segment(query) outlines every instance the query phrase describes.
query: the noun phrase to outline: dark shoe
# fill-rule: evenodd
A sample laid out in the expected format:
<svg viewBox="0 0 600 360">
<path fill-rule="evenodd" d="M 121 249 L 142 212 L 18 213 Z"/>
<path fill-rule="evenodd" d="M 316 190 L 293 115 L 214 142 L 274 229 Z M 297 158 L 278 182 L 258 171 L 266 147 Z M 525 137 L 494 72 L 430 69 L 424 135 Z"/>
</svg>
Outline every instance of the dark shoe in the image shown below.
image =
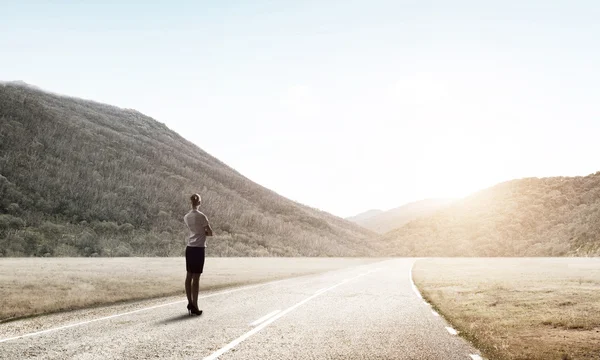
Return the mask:
<svg viewBox="0 0 600 360">
<path fill-rule="evenodd" d="M 188 303 L 187 307 L 188 313 L 191 317 L 192 314 L 192 311 L 194 308 L 192 304 L 190 303 Z"/>
<path fill-rule="evenodd" d="M 191 314 L 197 315 L 198 316 L 202 314 L 202 310 L 199 310 L 194 306 L 190 304 L 191 308 L 190 310 Z"/>
</svg>

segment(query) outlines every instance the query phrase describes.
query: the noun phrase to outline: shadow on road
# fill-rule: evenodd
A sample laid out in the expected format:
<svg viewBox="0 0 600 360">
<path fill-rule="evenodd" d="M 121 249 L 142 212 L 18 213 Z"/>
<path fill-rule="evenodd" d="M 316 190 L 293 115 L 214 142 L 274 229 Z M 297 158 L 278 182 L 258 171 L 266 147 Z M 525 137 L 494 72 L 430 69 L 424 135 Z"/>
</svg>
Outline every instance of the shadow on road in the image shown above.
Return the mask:
<svg viewBox="0 0 600 360">
<path fill-rule="evenodd" d="M 157 324 L 166 325 L 172 323 L 189 320 L 199 319 L 199 316 L 191 316 L 187 314 L 183 314 L 170 318 L 166 319 L 157 323 Z"/>
</svg>

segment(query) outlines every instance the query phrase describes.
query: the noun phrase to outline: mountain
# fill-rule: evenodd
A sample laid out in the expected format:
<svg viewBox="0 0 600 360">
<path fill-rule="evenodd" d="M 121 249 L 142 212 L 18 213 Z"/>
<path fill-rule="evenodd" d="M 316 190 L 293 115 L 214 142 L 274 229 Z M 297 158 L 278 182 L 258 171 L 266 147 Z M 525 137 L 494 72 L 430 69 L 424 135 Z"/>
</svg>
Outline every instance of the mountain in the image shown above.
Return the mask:
<svg viewBox="0 0 600 360">
<path fill-rule="evenodd" d="M 394 229 L 402 226 L 410 221 L 423 216 L 428 216 L 452 203 L 455 199 L 427 199 L 406 204 L 397 208 L 386 211 L 377 210 L 378 212 L 371 211 L 346 219 L 356 223 L 363 227 L 382 234 Z M 366 216 L 362 214 L 368 214 L 371 216 Z"/>
<path fill-rule="evenodd" d="M 356 215 L 351 217 L 347 217 L 346 220 L 356 223 L 358 223 L 365 220 L 377 215 L 383 213 L 383 211 L 378 209 L 372 209 Z"/>
<path fill-rule="evenodd" d="M 198 191 L 204 199 L 201 210 L 205 212 L 212 223 L 216 236 L 210 240 L 207 252 L 209 256 L 346 256 L 371 255 L 377 251 L 376 246 L 365 247 L 363 243 L 377 235 L 345 220 L 287 199 L 253 182 L 160 123 L 136 111 L 46 92 L 22 83 L 1 83 L 0 88 L 0 256 L 181 256 L 185 245 L 186 230 L 182 220 L 189 207 L 189 196 Z"/>
<path fill-rule="evenodd" d="M 600 256 L 600 172 L 582 177 L 526 178 L 505 182 L 457 201 L 432 215 L 414 220 L 400 228 L 384 234 L 380 240 L 393 251 L 390 255 L 411 256 Z"/>
</svg>

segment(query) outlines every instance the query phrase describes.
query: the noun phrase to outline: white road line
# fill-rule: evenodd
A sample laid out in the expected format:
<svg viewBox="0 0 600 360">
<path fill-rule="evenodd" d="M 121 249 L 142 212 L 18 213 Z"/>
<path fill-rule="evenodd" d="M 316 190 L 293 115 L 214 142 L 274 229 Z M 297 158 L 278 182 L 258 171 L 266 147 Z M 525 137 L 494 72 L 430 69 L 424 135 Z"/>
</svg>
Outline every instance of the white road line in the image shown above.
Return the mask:
<svg viewBox="0 0 600 360">
<path fill-rule="evenodd" d="M 188 302 L 186 300 L 177 301 L 153 306 L 122 313 L 103 317 L 81 322 L 62 326 L 48 329 L 36 332 L 30 333 L 8 338 L 0 339 L 0 343 L 43 334 L 46 333 L 84 325 L 91 323 L 115 318 L 136 313 L 155 309 L 168 306 Z M 198 297 L 201 298 L 207 298 L 231 293 L 269 285 L 280 282 L 285 281 L 290 279 L 284 279 L 280 280 L 277 280 L 265 283 L 236 288 L 229 290 L 213 293 Z"/>
<path fill-rule="evenodd" d="M 423 297 L 416 286 L 413 280 L 413 274 L 412 276 L 413 270 L 413 268 L 415 264 L 419 259 L 416 259 L 413 263 L 410 269 L 409 273 L 409 277 L 412 289 L 419 298 L 423 299 Z"/>
<path fill-rule="evenodd" d="M 258 319 L 250 324 L 250 326 L 255 326 L 265 321 L 276 314 L 280 312 L 282 310 L 276 310 Z"/>
<path fill-rule="evenodd" d="M 274 316 L 271 317 L 267 320 L 253 329 L 244 334 L 210 355 L 204 358 L 204 360 L 212 360 L 216 359 L 253 335 L 257 333 L 266 327 L 273 322 L 299 307 L 309 301 L 324 293 L 340 286 L 347 282 L 361 277 L 367 275 L 363 273 L 356 276 L 352 278 L 346 279 L 332 286 L 327 288 L 323 292 L 316 293 L 290 307 Z"/>
<path fill-rule="evenodd" d="M 420 292 L 416 286 L 413 280 L 412 271 L 415 264 L 418 260 L 417 258 L 411 267 L 409 276 L 412 288 L 419 298 L 424 299 Z M 448 332 L 453 335 L 457 335 L 458 333 L 456 330 L 450 327 L 445 327 Z M 432 310 L 432 314 L 435 316 L 439 317 L 440 316 L 436 311 Z"/>
<path fill-rule="evenodd" d="M 474 360 L 482 360 L 484 359 L 480 356 L 476 354 L 470 354 L 471 359 Z"/>
<path fill-rule="evenodd" d="M 164 304 L 154 306 L 123 313 L 94 319 L 87 321 L 62 326 L 48 329 L 40 331 L 3 339 L 0 339 L 0 343 L 18 339 L 37 335 L 69 328 L 87 324 L 94 322 L 111 319 L 122 316 L 136 313 L 149 310 L 167 306 L 180 303 L 187 301 L 187 300 L 183 301 L 180 301 Z"/>
<path fill-rule="evenodd" d="M 453 335 L 457 335 L 459 333 L 456 330 L 450 327 L 445 327 L 448 332 Z"/>
<path fill-rule="evenodd" d="M 317 294 L 327 290 L 327 288 L 323 288 L 318 290 L 315 292 Z"/>
</svg>

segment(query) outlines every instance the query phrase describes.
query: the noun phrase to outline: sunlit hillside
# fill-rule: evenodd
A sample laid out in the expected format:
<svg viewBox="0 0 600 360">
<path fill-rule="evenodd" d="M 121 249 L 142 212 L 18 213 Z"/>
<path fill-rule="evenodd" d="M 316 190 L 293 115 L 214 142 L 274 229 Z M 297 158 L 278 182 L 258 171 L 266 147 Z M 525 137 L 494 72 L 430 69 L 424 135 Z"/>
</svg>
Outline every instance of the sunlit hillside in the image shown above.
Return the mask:
<svg viewBox="0 0 600 360">
<path fill-rule="evenodd" d="M 411 221 L 417 218 L 430 215 L 442 209 L 452 203 L 455 199 L 441 199 L 427 199 L 406 204 L 390 210 L 375 212 L 373 211 L 361 214 L 347 219 L 356 223 L 366 228 L 379 233 L 385 233 L 391 230 L 398 228 Z"/>
<path fill-rule="evenodd" d="M 357 223 L 373 217 L 379 214 L 383 213 L 383 211 L 378 209 L 373 209 L 366 211 L 351 217 L 346 217 L 346 220 L 351 221 Z"/>
<path fill-rule="evenodd" d="M 412 256 L 559 256 L 570 255 L 583 256 L 600 255 L 600 172 L 584 177 L 529 178 L 509 181 L 479 192 L 456 202 L 432 216 L 415 220 L 398 229 L 394 230 L 383 235 L 382 240 L 391 249 L 393 255 Z"/>
<path fill-rule="evenodd" d="M 158 122 L 136 111 L 52 94 L 21 84 L 0 84 L 0 256 L 167 256 L 183 254 L 186 234 L 182 220 L 189 207 L 188 200 L 191 193 L 200 192 L 204 199 L 202 209 L 212 222 L 216 235 L 209 243 L 207 254 L 214 256 L 339 256 L 368 255 L 377 250 L 363 243 L 375 235 L 350 222 L 291 201 L 251 181 Z"/>
</svg>

